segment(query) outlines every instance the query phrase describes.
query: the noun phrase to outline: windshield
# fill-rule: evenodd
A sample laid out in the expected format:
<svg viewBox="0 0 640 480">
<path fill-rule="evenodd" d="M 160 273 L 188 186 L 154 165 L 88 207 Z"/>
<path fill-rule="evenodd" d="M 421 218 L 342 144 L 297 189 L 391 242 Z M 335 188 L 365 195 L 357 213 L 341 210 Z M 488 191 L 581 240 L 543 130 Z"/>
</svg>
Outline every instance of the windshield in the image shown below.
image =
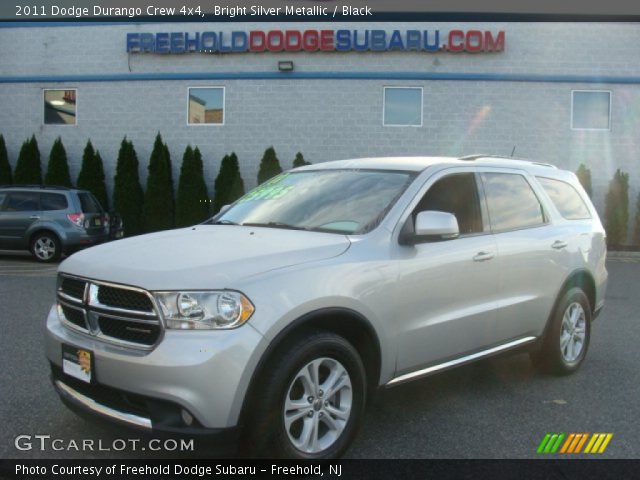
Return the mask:
<svg viewBox="0 0 640 480">
<path fill-rule="evenodd" d="M 224 214 L 213 219 L 213 223 L 224 224 L 234 224 L 308 230 L 347 234 L 365 233 L 376 227 L 391 207 L 415 176 L 412 172 L 373 170 L 318 170 L 284 173 L 259 186 L 241 198 Z"/>
</svg>

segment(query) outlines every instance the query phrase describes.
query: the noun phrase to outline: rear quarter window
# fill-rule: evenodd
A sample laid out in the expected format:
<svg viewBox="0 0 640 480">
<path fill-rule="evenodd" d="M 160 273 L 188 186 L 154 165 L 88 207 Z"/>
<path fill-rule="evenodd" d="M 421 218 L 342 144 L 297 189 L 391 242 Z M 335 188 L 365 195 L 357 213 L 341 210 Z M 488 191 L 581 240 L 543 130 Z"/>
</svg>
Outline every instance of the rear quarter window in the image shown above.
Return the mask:
<svg viewBox="0 0 640 480">
<path fill-rule="evenodd" d="M 7 201 L 6 202 L 4 210 L 10 212 L 33 211 L 39 211 L 39 201 L 37 193 L 27 192 L 11 192 Z"/>
<path fill-rule="evenodd" d="M 93 196 L 92 194 L 88 193 L 79 193 L 78 196 L 81 205 L 81 209 L 83 213 L 102 213 L 102 208 L 97 200 Z"/>
<path fill-rule="evenodd" d="M 570 184 L 560 180 L 553 179 L 542 177 L 536 177 L 538 181 L 550 198 L 561 215 L 568 220 L 579 220 L 592 218 L 587 206 L 575 188 Z"/>
<path fill-rule="evenodd" d="M 68 208 L 68 204 L 66 196 L 62 194 L 54 193 L 42 193 L 40 197 L 41 207 L 41 211 L 47 211 L 64 210 Z"/>
</svg>

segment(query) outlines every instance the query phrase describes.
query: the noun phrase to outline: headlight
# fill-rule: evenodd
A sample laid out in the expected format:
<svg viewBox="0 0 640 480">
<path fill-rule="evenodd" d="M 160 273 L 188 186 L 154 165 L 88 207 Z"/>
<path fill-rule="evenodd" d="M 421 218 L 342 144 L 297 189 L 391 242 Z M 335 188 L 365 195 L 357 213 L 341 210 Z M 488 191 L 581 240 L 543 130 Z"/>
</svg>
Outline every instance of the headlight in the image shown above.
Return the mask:
<svg viewBox="0 0 640 480">
<path fill-rule="evenodd" d="M 251 316 L 255 309 L 251 302 L 241 293 L 233 291 L 189 291 L 187 292 L 155 292 L 154 295 L 161 309 L 168 329 L 228 329 L 235 328 L 245 323 Z"/>
</svg>

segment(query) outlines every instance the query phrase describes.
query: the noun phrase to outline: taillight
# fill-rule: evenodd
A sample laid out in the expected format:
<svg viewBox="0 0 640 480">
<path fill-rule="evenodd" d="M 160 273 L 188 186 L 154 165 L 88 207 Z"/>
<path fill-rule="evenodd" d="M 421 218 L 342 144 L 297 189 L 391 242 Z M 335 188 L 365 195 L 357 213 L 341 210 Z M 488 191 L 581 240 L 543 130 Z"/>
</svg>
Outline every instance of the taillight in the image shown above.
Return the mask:
<svg viewBox="0 0 640 480">
<path fill-rule="evenodd" d="M 67 218 L 74 224 L 78 227 L 83 227 L 85 216 L 84 218 L 84 214 L 80 213 L 76 213 L 72 214 L 67 214 Z"/>
</svg>

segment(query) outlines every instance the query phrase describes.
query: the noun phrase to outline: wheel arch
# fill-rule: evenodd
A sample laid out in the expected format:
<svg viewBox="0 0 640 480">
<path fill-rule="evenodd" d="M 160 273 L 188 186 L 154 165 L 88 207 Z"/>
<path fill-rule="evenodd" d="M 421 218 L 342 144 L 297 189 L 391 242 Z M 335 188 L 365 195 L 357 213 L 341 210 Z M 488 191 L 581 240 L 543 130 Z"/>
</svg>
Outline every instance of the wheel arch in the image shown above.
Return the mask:
<svg viewBox="0 0 640 480">
<path fill-rule="evenodd" d="M 269 344 L 259 361 L 251 376 L 244 398 L 238 424 L 244 424 L 255 397 L 255 391 L 262 373 L 276 353 L 290 341 L 298 337 L 302 337 L 305 332 L 312 330 L 321 330 L 331 332 L 343 337 L 355 347 L 361 358 L 367 374 L 367 394 L 371 393 L 378 387 L 381 367 L 381 348 L 378 336 L 370 321 L 363 315 L 351 309 L 339 307 L 333 307 L 316 310 L 305 314 L 295 320 L 282 329 Z"/>
</svg>

